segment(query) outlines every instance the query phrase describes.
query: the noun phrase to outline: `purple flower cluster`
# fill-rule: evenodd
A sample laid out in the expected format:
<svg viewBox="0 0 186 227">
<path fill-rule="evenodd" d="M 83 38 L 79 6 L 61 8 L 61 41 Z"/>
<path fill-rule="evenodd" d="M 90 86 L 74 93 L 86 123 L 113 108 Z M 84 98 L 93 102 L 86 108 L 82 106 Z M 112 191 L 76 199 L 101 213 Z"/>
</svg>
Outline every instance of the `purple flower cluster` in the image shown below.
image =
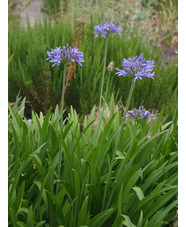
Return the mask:
<svg viewBox="0 0 186 227">
<path fill-rule="evenodd" d="M 79 48 L 73 48 L 70 46 L 69 48 L 68 43 L 65 47 L 64 45 L 62 49 L 61 50 L 61 46 L 56 48 L 57 49 L 50 49 L 52 50 L 51 52 L 47 51 L 48 56 L 47 60 L 51 59 L 50 62 L 55 63 L 51 66 L 53 67 L 55 65 L 59 65 L 59 64 L 62 60 L 65 63 L 76 62 L 81 66 L 82 66 L 81 62 L 84 62 L 84 58 L 83 60 L 84 54 L 77 49 Z"/>
<path fill-rule="evenodd" d="M 148 119 L 149 117 L 153 117 L 156 115 L 151 115 L 148 111 L 143 108 L 143 106 L 141 107 L 138 108 L 140 109 L 136 109 L 136 108 L 131 111 L 128 111 L 128 114 L 130 115 L 127 115 L 123 118 L 132 118 L 137 121 L 142 120 L 146 118 Z"/>
<path fill-rule="evenodd" d="M 139 57 L 136 56 L 131 59 L 132 58 L 125 59 L 125 57 L 122 63 L 122 66 L 126 68 L 123 70 L 116 68 L 118 76 L 124 76 L 128 74 L 129 72 L 134 77 L 134 81 L 139 78 L 141 81 L 142 79 L 142 77 L 151 77 L 149 78 L 154 79 L 153 77 L 155 76 L 154 73 L 155 72 L 149 73 L 153 70 L 154 66 L 154 59 L 153 61 L 147 60 L 144 57 L 142 53 Z"/>
<path fill-rule="evenodd" d="M 101 24 L 99 25 L 94 26 L 94 28 L 95 32 L 94 30 L 95 37 L 98 37 L 99 34 L 101 34 L 101 37 L 107 38 L 105 37 L 109 35 L 109 34 L 116 33 L 120 35 L 121 33 L 121 28 L 118 26 L 113 25 L 115 24 L 111 24 L 108 22 L 101 22 Z"/>
</svg>

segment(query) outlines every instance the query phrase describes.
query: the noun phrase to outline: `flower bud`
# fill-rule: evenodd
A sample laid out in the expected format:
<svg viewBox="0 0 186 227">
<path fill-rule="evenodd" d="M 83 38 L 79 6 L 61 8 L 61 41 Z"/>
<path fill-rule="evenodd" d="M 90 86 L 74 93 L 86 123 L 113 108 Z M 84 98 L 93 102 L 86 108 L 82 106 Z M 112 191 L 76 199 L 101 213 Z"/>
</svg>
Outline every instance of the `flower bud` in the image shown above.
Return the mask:
<svg viewBox="0 0 186 227">
<path fill-rule="evenodd" d="M 114 62 L 112 60 L 107 67 L 107 71 L 110 72 L 112 72 L 114 68 Z"/>
</svg>

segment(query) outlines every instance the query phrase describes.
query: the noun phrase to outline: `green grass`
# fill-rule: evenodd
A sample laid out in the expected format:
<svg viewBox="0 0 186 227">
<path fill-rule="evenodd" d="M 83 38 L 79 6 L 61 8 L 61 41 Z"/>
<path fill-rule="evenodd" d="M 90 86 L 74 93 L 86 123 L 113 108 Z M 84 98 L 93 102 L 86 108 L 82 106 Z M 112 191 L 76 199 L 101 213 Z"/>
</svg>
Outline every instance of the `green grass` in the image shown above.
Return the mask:
<svg viewBox="0 0 186 227">
<path fill-rule="evenodd" d="M 119 113 L 119 108 L 112 97 L 109 101 L 110 105 L 103 113 L 103 118 L 98 117 L 97 124 L 95 124 L 95 105 L 89 117 L 78 116 L 77 112 L 71 107 L 61 135 L 60 124 L 60 113 L 57 105 L 53 114 L 50 109 L 44 117 L 33 112 L 30 127 L 24 117 L 24 106 L 25 98 L 19 108 L 17 102 L 13 107 L 9 106 L 8 131 L 9 135 L 8 139 L 9 151 L 8 157 L 9 213 L 9 226 L 92 226 L 152 226 L 170 226 L 176 213 L 177 205 L 177 179 L 178 175 L 177 164 L 178 149 L 177 126 L 177 118 L 173 117 L 172 121 L 166 123 L 162 119 L 164 108 L 160 113 L 155 122 L 152 117 L 150 123 L 146 121 L 138 124 L 129 120 L 125 121 L 123 126 L 121 126 L 121 117 Z M 121 137 L 117 136 L 121 127 Z M 109 113 L 110 118 L 106 117 Z"/>
</svg>

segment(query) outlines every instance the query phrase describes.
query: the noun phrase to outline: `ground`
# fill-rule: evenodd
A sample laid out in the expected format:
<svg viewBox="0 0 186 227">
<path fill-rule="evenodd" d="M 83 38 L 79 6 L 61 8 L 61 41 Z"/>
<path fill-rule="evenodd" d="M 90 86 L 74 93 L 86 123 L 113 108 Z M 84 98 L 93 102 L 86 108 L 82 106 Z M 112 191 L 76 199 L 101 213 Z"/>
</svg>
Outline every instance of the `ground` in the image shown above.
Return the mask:
<svg viewBox="0 0 186 227">
<path fill-rule="evenodd" d="M 20 15 L 20 21 L 21 25 L 25 25 L 26 21 L 27 14 L 28 14 L 29 20 L 33 26 L 34 21 L 36 18 L 40 18 L 42 19 L 44 14 L 41 10 L 42 5 L 40 0 L 32 0 L 28 5 L 28 1 L 27 0 L 23 0 L 21 5 L 18 4 L 16 9 L 19 11 Z M 46 13 L 45 15 L 47 16 Z"/>
</svg>

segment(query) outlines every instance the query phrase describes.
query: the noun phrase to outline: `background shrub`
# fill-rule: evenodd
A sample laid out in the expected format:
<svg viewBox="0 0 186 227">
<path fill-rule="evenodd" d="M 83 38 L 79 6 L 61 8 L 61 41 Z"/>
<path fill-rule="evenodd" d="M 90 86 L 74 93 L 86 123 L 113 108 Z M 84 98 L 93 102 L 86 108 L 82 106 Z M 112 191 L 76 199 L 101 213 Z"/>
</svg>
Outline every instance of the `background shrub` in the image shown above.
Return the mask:
<svg viewBox="0 0 186 227">
<path fill-rule="evenodd" d="M 9 101 L 14 101 L 19 91 L 21 95 L 26 97 L 31 103 L 36 112 L 43 111 L 45 114 L 50 106 L 54 107 L 60 102 L 61 86 L 60 76 L 63 72 L 63 65 L 52 67 L 52 63 L 46 60 L 48 51 L 58 46 L 62 46 L 68 43 L 71 45 L 75 32 L 76 21 L 73 23 L 64 23 L 59 19 L 55 18 L 53 22 L 44 18 L 43 26 L 38 20 L 32 28 L 27 20 L 27 27 L 20 27 L 18 23 L 12 23 L 9 27 L 9 58 L 13 53 L 14 55 L 9 66 Z M 172 115 L 177 101 L 177 73 L 178 71 L 177 58 L 170 64 L 165 62 L 163 56 L 163 51 L 159 48 L 152 45 L 150 46 L 143 41 L 143 35 L 132 31 L 130 36 L 126 35 L 124 29 L 121 36 L 115 34 L 108 39 L 107 65 L 113 60 L 116 67 L 121 68 L 121 63 L 123 58 L 134 57 L 143 53 L 146 59 L 155 60 L 155 80 L 148 79 L 136 82 L 136 91 L 133 96 L 131 107 L 137 107 L 142 104 L 148 109 L 151 108 L 160 111 L 164 103 L 167 111 Z M 98 104 L 100 92 L 102 71 L 103 66 L 104 46 L 105 42 L 104 38 L 94 38 L 94 25 L 99 24 L 102 18 L 98 20 L 90 18 L 90 23 L 85 24 L 84 32 L 82 37 L 81 50 L 84 54 L 85 61 L 82 68 L 79 66 L 76 67 L 76 78 L 70 81 L 70 86 L 66 89 L 65 99 L 67 108 L 71 105 L 80 113 L 89 113 L 91 108 L 94 104 Z M 125 105 L 131 81 L 131 76 L 126 76 L 125 78 L 116 76 L 115 69 L 111 74 L 112 86 L 109 87 L 109 95 L 114 94 L 117 102 L 120 98 Z M 105 85 L 106 87 L 108 74 L 105 75 Z"/>
</svg>

